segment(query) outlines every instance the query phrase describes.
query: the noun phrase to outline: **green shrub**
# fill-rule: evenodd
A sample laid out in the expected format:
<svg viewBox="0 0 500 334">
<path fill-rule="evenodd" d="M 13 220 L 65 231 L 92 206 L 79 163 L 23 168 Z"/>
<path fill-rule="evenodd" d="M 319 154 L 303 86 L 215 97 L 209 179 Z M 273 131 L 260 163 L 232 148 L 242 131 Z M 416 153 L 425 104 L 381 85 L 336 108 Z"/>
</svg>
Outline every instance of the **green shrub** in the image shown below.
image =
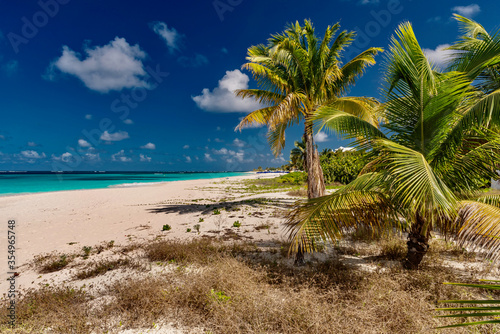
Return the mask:
<svg viewBox="0 0 500 334">
<path fill-rule="evenodd" d="M 188 233 L 191 232 L 191 228 L 187 228 L 186 232 Z"/>
<path fill-rule="evenodd" d="M 325 184 L 329 184 L 335 182 L 339 182 L 346 185 L 356 178 L 362 169 L 370 160 L 364 151 L 342 151 L 338 151 L 323 155 L 320 158 L 321 166 L 323 170 Z"/>
<path fill-rule="evenodd" d="M 202 223 L 200 222 L 204 222 L 204 218 L 199 218 L 199 222 Z"/>
<path fill-rule="evenodd" d="M 165 224 L 164 226 L 163 224 L 162 231 L 167 231 L 171 230 L 171 226 L 167 224 Z"/>
<path fill-rule="evenodd" d="M 307 182 L 307 173 L 301 172 L 293 172 L 283 175 L 282 175 L 276 179 L 276 182 L 286 184 L 297 185 L 301 185 Z"/>
<path fill-rule="evenodd" d="M 239 221 L 235 221 L 233 224 L 233 228 L 234 227 L 238 228 L 241 227 L 241 223 Z"/>
<path fill-rule="evenodd" d="M 213 211 L 213 215 L 217 215 L 221 214 L 220 210 L 218 209 L 214 209 Z"/>
</svg>

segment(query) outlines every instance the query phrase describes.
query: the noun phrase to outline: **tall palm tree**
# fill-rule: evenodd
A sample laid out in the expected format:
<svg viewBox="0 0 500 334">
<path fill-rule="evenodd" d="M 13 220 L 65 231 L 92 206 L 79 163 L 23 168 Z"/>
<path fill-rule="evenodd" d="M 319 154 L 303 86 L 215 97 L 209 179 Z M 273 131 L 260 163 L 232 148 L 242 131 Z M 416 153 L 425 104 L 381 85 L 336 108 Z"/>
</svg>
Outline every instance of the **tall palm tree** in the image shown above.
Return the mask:
<svg viewBox="0 0 500 334">
<path fill-rule="evenodd" d="M 359 148 L 369 149 L 375 157 L 350 184 L 330 195 L 310 200 L 305 204 L 297 206 L 289 215 L 286 223 L 292 242 L 291 250 L 296 251 L 299 245 L 307 251 L 314 251 L 317 240 L 331 241 L 341 237 L 349 229 L 367 226 L 374 229 L 405 225 L 409 228 L 407 257 L 404 264 L 406 268 L 417 268 L 429 247 L 430 232 L 436 228 L 456 236 L 461 243 L 487 248 L 492 259 L 500 256 L 500 195 L 482 195 L 478 190 L 489 177 L 496 177 L 493 166 L 499 157 L 500 137 L 497 132 L 490 130 L 491 126 L 500 124 L 500 108 L 494 99 L 488 99 L 488 95 L 471 85 L 472 81 L 465 73 L 455 71 L 440 73 L 429 62 L 419 45 L 410 23 L 402 23 L 392 38 L 385 69 L 385 89 L 386 101 L 382 117 L 384 121 L 380 129 L 362 119 L 350 117 L 339 111 L 325 109 L 315 117 L 327 128 L 341 133 L 347 138 L 358 138 Z"/>
<path fill-rule="evenodd" d="M 311 21 L 305 19 L 303 27 L 297 22 L 288 26 L 283 33 L 270 36 L 267 45 L 256 45 L 248 49 L 247 63 L 242 66 L 251 72 L 260 88 L 239 90 L 236 94 L 243 98 L 252 98 L 267 106 L 247 115 L 238 126 L 239 130 L 252 123 L 264 124 L 268 126 L 268 139 L 274 154 L 279 155 L 285 144 L 285 130 L 292 125 L 304 122 L 304 138 L 306 145 L 306 168 L 308 172 L 308 198 L 316 198 L 324 195 L 325 187 L 317 150 L 314 144 L 313 119 L 319 109 L 326 106 L 344 111 L 375 125 L 378 121 L 372 109 L 378 104 L 374 99 L 362 97 L 347 97 L 343 96 L 349 88 L 363 73 L 366 68 L 375 63 L 374 56 L 383 49 L 377 48 L 369 48 L 344 64 L 340 60 L 343 50 L 353 42 L 355 32 L 342 31 L 333 39 L 340 27 L 338 23 L 327 28 L 322 39 L 317 38 Z"/>
</svg>

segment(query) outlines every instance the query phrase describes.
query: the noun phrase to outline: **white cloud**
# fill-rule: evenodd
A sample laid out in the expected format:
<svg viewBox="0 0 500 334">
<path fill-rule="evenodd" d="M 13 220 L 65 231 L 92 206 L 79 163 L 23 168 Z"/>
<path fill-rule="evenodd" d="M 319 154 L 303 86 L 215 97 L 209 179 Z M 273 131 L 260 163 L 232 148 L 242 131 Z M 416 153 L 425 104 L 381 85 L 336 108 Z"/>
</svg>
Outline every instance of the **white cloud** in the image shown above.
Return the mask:
<svg viewBox="0 0 500 334">
<path fill-rule="evenodd" d="M 105 46 L 85 47 L 86 58 L 81 59 L 81 55 L 72 50 L 68 46 L 63 46 L 62 56 L 53 62 L 50 67 L 48 75 L 49 79 L 54 77 L 54 69 L 56 68 L 60 71 L 77 77 L 90 89 L 103 93 L 107 93 L 111 90 L 115 90 L 119 91 L 125 88 L 144 87 L 150 87 L 145 80 L 147 74 L 141 61 L 146 58 L 146 53 L 140 49 L 139 45 L 130 46 L 124 38 L 117 37 Z"/>
<path fill-rule="evenodd" d="M 40 154 L 37 152 L 33 150 L 24 150 L 26 151 L 21 151 L 21 155 L 25 158 L 32 159 L 39 159 L 44 158 L 46 157 L 45 153 Z"/>
<path fill-rule="evenodd" d="M 87 152 L 85 155 L 85 156 L 88 160 L 95 161 L 99 161 L 101 160 L 100 157 L 99 153 L 96 154 L 96 153 Z"/>
<path fill-rule="evenodd" d="M 87 141 L 83 139 L 79 139 L 78 142 L 79 146 L 82 147 L 91 147 L 91 144 Z"/>
<path fill-rule="evenodd" d="M 151 26 L 154 32 L 158 34 L 166 43 L 170 53 L 174 53 L 174 52 L 179 50 L 182 39 L 183 36 L 177 32 L 175 28 L 169 29 L 165 22 L 152 22 Z"/>
<path fill-rule="evenodd" d="M 34 142 L 31 141 L 26 144 L 31 147 L 34 147 L 39 146 Z"/>
<path fill-rule="evenodd" d="M 227 148 L 222 148 L 219 150 L 213 150 L 213 153 L 217 155 L 223 155 L 223 158 L 226 162 L 231 163 L 235 161 L 242 162 L 244 161 L 244 151 L 240 150 L 236 152 L 236 151 L 225 149 Z"/>
<path fill-rule="evenodd" d="M 314 135 L 314 141 L 318 143 L 324 142 L 328 141 L 328 135 L 325 133 L 321 131 Z"/>
<path fill-rule="evenodd" d="M 188 149 L 191 147 L 189 145 L 185 145 L 184 144 L 183 149 Z"/>
<path fill-rule="evenodd" d="M 452 11 L 466 17 L 471 17 L 479 13 L 480 11 L 480 6 L 477 4 L 471 4 L 467 6 L 456 6 L 452 8 Z"/>
<path fill-rule="evenodd" d="M 207 111 L 220 112 L 250 112 L 262 107 L 259 103 L 252 99 L 242 99 L 234 95 L 234 91 L 238 89 L 248 89 L 249 77 L 238 69 L 231 71 L 227 71 L 224 77 L 219 81 L 218 86 L 211 91 L 207 88 L 204 88 L 201 95 L 192 97 L 199 108 Z"/>
<path fill-rule="evenodd" d="M 156 149 L 156 145 L 153 143 L 150 142 L 140 147 L 142 149 L 147 149 L 154 150 Z"/>
<path fill-rule="evenodd" d="M 235 140 L 234 138 L 233 145 L 234 145 L 238 147 L 244 147 L 246 143 L 244 141 L 240 140 L 237 137 Z"/>
<path fill-rule="evenodd" d="M 92 115 L 90 114 L 86 114 L 85 117 L 85 119 L 90 120 L 92 119 Z"/>
<path fill-rule="evenodd" d="M 112 161 L 128 162 L 132 161 L 132 159 L 128 157 L 125 156 L 124 151 L 125 150 L 122 150 L 116 153 L 111 156 L 112 157 Z"/>
<path fill-rule="evenodd" d="M 70 162 L 73 156 L 70 152 L 66 152 L 59 156 L 55 156 L 57 155 L 52 154 L 52 159 L 57 161 Z"/>
<path fill-rule="evenodd" d="M 130 119 L 125 119 L 123 122 L 123 123 L 128 124 L 133 124 L 133 121 Z"/>
<path fill-rule="evenodd" d="M 212 162 L 216 160 L 212 158 L 210 154 L 206 153 L 204 154 L 205 160 L 208 162 Z"/>
<path fill-rule="evenodd" d="M 224 142 L 224 140 L 217 138 L 216 139 L 215 137 L 214 142 L 220 143 Z"/>
<path fill-rule="evenodd" d="M 185 156 L 186 162 L 187 163 L 191 163 L 192 161 L 191 157 L 189 156 Z"/>
<path fill-rule="evenodd" d="M 450 50 L 443 50 L 450 46 L 450 44 L 443 44 L 437 46 L 436 49 L 430 49 L 424 48 L 423 50 L 425 54 L 429 61 L 438 67 L 442 69 L 446 68 L 447 62 L 454 52 Z"/>
<path fill-rule="evenodd" d="M 140 161 L 143 162 L 149 162 L 153 159 L 152 158 L 146 155 L 142 154 L 140 154 Z"/>
<path fill-rule="evenodd" d="M 109 133 L 108 131 L 104 131 L 100 138 L 101 140 L 110 141 L 120 141 L 129 138 L 129 137 L 128 133 L 124 131 L 120 131 L 113 133 Z"/>
</svg>

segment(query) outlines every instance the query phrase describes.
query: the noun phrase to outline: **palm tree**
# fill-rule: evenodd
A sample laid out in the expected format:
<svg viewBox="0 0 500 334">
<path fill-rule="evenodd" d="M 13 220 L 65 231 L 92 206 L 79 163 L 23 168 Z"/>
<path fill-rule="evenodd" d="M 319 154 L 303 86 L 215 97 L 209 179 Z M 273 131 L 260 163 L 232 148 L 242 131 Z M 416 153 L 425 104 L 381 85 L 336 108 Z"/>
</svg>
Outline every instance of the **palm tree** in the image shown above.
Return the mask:
<svg viewBox="0 0 500 334">
<path fill-rule="evenodd" d="M 295 168 L 302 169 L 300 170 L 307 171 L 305 162 L 306 160 L 306 144 L 303 137 L 301 141 L 295 141 L 294 144 L 295 147 L 291 150 L 290 157 L 290 164 Z"/>
<path fill-rule="evenodd" d="M 338 23 L 327 28 L 322 40 L 317 37 L 311 21 L 305 19 L 303 27 L 297 22 L 288 26 L 283 33 L 270 36 L 267 45 L 252 46 L 248 50 L 247 63 L 242 66 L 251 72 L 260 88 L 239 90 L 236 95 L 243 98 L 252 98 L 267 106 L 247 115 L 238 126 L 239 130 L 252 123 L 264 124 L 268 126 L 268 139 L 273 152 L 277 157 L 285 146 L 285 130 L 290 126 L 304 121 L 304 138 L 306 145 L 306 168 L 308 172 L 308 198 L 316 198 L 324 195 L 325 187 L 317 150 L 314 145 L 313 132 L 313 118 L 320 109 L 326 106 L 347 112 L 372 124 L 377 124 L 377 119 L 372 110 L 377 104 L 374 99 L 362 97 L 347 97 L 343 96 L 349 88 L 363 73 L 366 68 L 375 63 L 374 56 L 383 49 L 371 47 L 343 65 L 339 59 L 344 49 L 352 43 L 355 33 L 342 30 L 334 40 L 335 35 L 340 27 Z"/>
<path fill-rule="evenodd" d="M 311 200 L 290 212 L 286 224 L 289 230 L 292 243 L 291 251 L 296 251 L 299 246 L 306 251 L 314 251 L 318 240 L 331 241 L 341 237 L 348 229 L 363 227 L 375 229 L 406 225 L 409 231 L 407 256 L 404 264 L 406 268 L 417 268 L 429 247 L 430 232 L 436 228 L 446 233 L 452 233 L 463 245 L 480 246 L 488 250 L 491 258 L 500 258 L 500 195 L 482 195 L 478 190 L 491 177 L 497 177 L 493 167 L 499 157 L 500 137 L 491 127 L 500 124 L 499 104 L 482 91 L 472 86 L 472 80 L 464 73 L 455 71 L 442 73 L 436 71 L 421 49 L 409 23 L 402 23 L 392 38 L 385 69 L 385 89 L 386 101 L 382 117 L 384 121 L 380 129 L 366 121 L 326 108 L 315 117 L 327 128 L 338 132 L 347 138 L 358 138 L 358 147 L 369 150 L 375 159 L 366 165 L 358 177 L 348 185 L 330 195 Z"/>
<path fill-rule="evenodd" d="M 454 14 L 456 20 L 459 22 L 460 28 L 464 34 L 457 42 L 447 49 L 453 51 L 453 56 L 450 60 L 451 62 L 450 69 L 465 72 L 469 78 L 476 81 L 476 86 L 482 91 L 486 93 L 492 93 L 500 89 L 500 35 L 490 35 L 482 25 L 472 20 L 456 14 Z"/>
</svg>

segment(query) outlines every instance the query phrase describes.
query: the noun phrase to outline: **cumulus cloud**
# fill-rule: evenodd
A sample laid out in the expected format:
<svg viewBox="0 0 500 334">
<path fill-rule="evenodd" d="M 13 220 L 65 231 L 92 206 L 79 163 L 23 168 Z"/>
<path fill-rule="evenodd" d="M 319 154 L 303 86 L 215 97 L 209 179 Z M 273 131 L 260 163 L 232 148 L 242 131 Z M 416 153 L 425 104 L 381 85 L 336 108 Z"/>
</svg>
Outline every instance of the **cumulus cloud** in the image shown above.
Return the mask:
<svg viewBox="0 0 500 334">
<path fill-rule="evenodd" d="M 85 148 L 87 147 L 91 147 L 91 144 L 87 141 L 83 139 L 79 139 L 78 141 L 78 145 L 81 147 Z"/>
<path fill-rule="evenodd" d="M 160 36 L 165 42 L 171 54 L 175 52 L 179 50 L 180 48 L 183 36 L 177 32 L 175 28 L 171 28 L 169 29 L 167 25 L 163 22 L 158 21 L 150 24 L 150 25 L 154 32 Z"/>
<path fill-rule="evenodd" d="M 190 146 L 186 144 L 186 145 L 183 146 L 183 149 L 189 149 L 190 147 Z"/>
<path fill-rule="evenodd" d="M 463 16 L 470 17 L 471 17 L 479 13 L 480 11 L 480 6 L 477 4 L 469 4 L 471 5 L 463 6 L 456 6 L 452 8 L 452 12 L 457 13 Z"/>
<path fill-rule="evenodd" d="M 150 142 L 140 147 L 142 149 L 148 149 L 152 150 L 156 149 L 156 145 L 153 143 Z"/>
<path fill-rule="evenodd" d="M 152 158 L 146 155 L 142 154 L 140 154 L 140 161 L 143 162 L 149 162 L 153 159 Z"/>
<path fill-rule="evenodd" d="M 192 161 L 191 157 L 189 156 L 185 156 L 186 161 L 184 162 L 189 163 L 193 162 Z"/>
<path fill-rule="evenodd" d="M 133 160 L 129 157 L 125 156 L 124 150 L 122 150 L 116 153 L 111 156 L 112 160 L 112 161 L 129 162 Z"/>
<path fill-rule="evenodd" d="M 211 157 L 212 156 L 208 153 L 206 153 L 204 154 L 205 160 L 205 161 L 210 162 L 216 161 L 215 160 L 215 159 Z"/>
<path fill-rule="evenodd" d="M 321 131 L 314 135 L 314 141 L 319 143 L 328 141 L 328 135 L 325 133 Z"/>
<path fill-rule="evenodd" d="M 435 49 L 431 49 L 425 48 L 423 50 L 425 54 L 429 61 L 438 67 L 442 69 L 446 67 L 448 61 L 453 54 L 453 51 L 449 50 L 444 50 L 450 46 L 450 44 L 441 44 L 443 45 L 438 45 Z"/>
<path fill-rule="evenodd" d="M 21 151 L 22 158 L 23 157 L 29 159 L 39 159 L 44 158 L 46 157 L 45 153 L 40 154 L 36 151 L 32 150 L 24 150 L 26 151 Z"/>
<path fill-rule="evenodd" d="M 52 159 L 56 161 L 70 162 L 73 156 L 70 152 L 66 152 L 58 156 L 52 153 Z"/>
<path fill-rule="evenodd" d="M 132 46 L 123 38 L 117 37 L 106 45 L 93 47 L 86 46 L 84 49 L 86 57 L 82 59 L 82 56 L 64 45 L 61 57 L 54 61 L 49 68 L 47 78 L 52 80 L 55 75 L 55 69 L 67 74 L 73 75 L 82 81 L 89 89 L 104 93 L 114 90 L 119 91 L 125 88 L 144 87 L 150 87 L 145 80 L 147 75 L 142 60 L 146 58 L 146 53 L 137 45 Z"/>
<path fill-rule="evenodd" d="M 243 147 L 245 146 L 245 142 L 236 138 L 235 140 L 234 138 L 233 145 L 239 147 Z"/>
<path fill-rule="evenodd" d="M 133 121 L 130 119 L 126 119 L 122 122 L 125 124 L 130 124 L 128 125 L 133 124 Z"/>
<path fill-rule="evenodd" d="M 249 77 L 238 69 L 231 71 L 227 71 L 224 77 L 218 82 L 218 86 L 211 91 L 207 88 L 204 88 L 201 95 L 192 97 L 199 108 L 207 111 L 220 112 L 243 112 L 247 113 L 262 107 L 259 103 L 252 99 L 242 99 L 234 95 L 234 91 L 238 89 L 248 89 Z"/>
<path fill-rule="evenodd" d="M 34 147 L 39 146 L 34 142 L 31 141 L 26 144 L 31 147 Z"/>
<path fill-rule="evenodd" d="M 114 133 L 109 133 L 107 130 L 103 132 L 100 138 L 101 140 L 110 141 L 120 141 L 129 138 L 129 136 L 127 132 L 123 131 L 119 131 Z"/>
<path fill-rule="evenodd" d="M 90 120 L 92 119 L 92 115 L 90 114 L 86 114 L 85 117 L 85 119 Z"/>
<path fill-rule="evenodd" d="M 88 152 L 84 155 L 87 160 L 92 161 L 100 161 L 101 159 L 99 153 L 96 153 Z"/>
<path fill-rule="evenodd" d="M 218 155 L 222 155 L 223 160 L 224 160 L 229 163 L 231 163 L 235 161 L 242 162 L 244 161 L 244 157 L 245 157 L 244 151 L 240 150 L 239 151 L 229 150 L 225 148 L 222 148 L 218 150 L 213 150 L 214 154 Z"/>
</svg>

